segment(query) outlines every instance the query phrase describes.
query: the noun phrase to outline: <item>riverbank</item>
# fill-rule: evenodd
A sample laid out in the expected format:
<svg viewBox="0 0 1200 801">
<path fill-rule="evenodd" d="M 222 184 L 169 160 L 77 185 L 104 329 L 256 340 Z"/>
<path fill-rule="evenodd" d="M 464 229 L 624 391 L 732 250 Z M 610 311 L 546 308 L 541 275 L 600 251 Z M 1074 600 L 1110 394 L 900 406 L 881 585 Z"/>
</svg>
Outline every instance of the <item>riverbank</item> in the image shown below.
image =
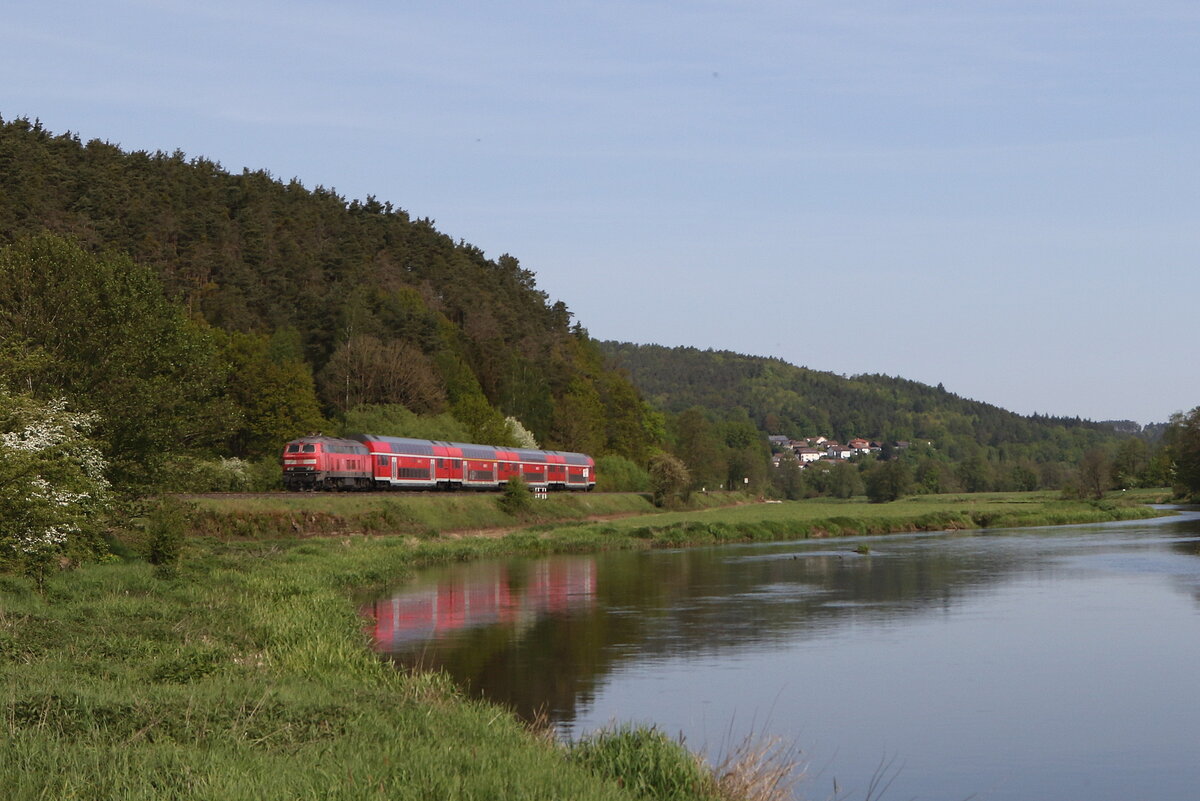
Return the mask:
<svg viewBox="0 0 1200 801">
<path fill-rule="evenodd" d="M 660 735 L 654 747 L 572 748 L 532 731 L 502 709 L 463 697 L 441 677 L 397 672 L 374 657 L 350 597 L 354 591 L 390 583 L 425 565 L 487 557 L 795 537 L 970 527 L 1014 519 L 1085 522 L 1152 515 L 1127 497 L 1094 504 L 1024 496 L 961 496 L 902 504 L 833 503 L 755 504 L 590 521 L 595 509 L 564 524 L 536 522 L 500 537 L 452 537 L 410 520 L 400 533 L 342 527 L 323 537 L 292 529 L 265 537 L 246 532 L 198 533 L 184 541 L 178 567 L 165 570 L 135 559 L 92 565 L 51 577 L 41 593 L 20 577 L 0 577 L 0 671 L 4 675 L 5 715 L 0 732 L 0 790 L 6 798 L 240 799 L 312 797 L 325 799 L 542 798 L 610 799 L 696 797 L 703 783 L 688 755 Z M 506 527 L 522 522 L 508 514 Z"/>
</svg>

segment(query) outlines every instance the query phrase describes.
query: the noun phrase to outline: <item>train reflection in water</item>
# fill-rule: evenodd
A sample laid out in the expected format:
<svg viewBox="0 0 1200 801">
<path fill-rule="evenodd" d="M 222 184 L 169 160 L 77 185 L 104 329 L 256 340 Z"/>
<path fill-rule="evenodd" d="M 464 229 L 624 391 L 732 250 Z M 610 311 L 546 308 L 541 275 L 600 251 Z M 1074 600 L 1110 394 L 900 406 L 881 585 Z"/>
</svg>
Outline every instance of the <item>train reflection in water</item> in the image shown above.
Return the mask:
<svg viewBox="0 0 1200 801">
<path fill-rule="evenodd" d="M 498 563 L 461 566 L 441 572 L 435 577 L 369 604 L 363 611 L 372 619 L 375 650 L 399 657 L 412 649 L 484 627 L 508 624 L 519 630 L 530 627 L 541 617 L 589 609 L 595 604 L 596 574 L 594 558 L 586 557 L 570 557 L 516 565 Z"/>
</svg>

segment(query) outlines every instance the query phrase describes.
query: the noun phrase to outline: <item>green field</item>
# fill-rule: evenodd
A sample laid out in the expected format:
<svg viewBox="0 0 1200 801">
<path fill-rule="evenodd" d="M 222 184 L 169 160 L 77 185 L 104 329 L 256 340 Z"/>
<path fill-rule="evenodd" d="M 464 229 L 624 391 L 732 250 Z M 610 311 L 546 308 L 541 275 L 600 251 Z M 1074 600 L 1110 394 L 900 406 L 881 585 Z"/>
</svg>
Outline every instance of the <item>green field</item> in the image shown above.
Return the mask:
<svg viewBox="0 0 1200 801">
<path fill-rule="evenodd" d="M 740 797 L 717 787 L 674 742 L 654 732 L 629 731 L 610 741 L 564 745 L 526 727 L 503 709 L 463 698 L 443 677 L 397 672 L 372 654 L 351 598 L 356 592 L 394 582 L 426 564 L 494 556 L 872 532 L 946 523 L 945 528 L 978 525 L 980 520 L 1102 519 L 1151 513 L 1135 503 L 1149 496 L 1117 498 L 1098 503 L 1060 501 L 1048 495 L 1000 495 L 921 498 L 884 505 L 849 502 L 746 503 L 739 506 L 588 520 L 649 509 L 640 496 L 570 496 L 567 523 L 546 523 L 552 506 L 539 507 L 530 519 L 491 513 L 496 498 L 333 496 L 207 499 L 197 504 L 197 532 L 184 541 L 182 559 L 175 569 L 156 568 L 134 557 L 53 575 L 42 590 L 20 577 L 0 577 L 0 671 L 4 680 L 5 711 L 0 737 L 0 796 L 9 799 L 449 799 L 592 799 Z M 325 520 L 335 537 L 263 525 L 257 518 L 294 521 Z M 464 519 L 470 528 L 498 518 L 505 536 L 440 536 Z M 396 529 L 354 527 L 373 514 L 385 515 L 394 503 L 402 517 Z"/>
</svg>

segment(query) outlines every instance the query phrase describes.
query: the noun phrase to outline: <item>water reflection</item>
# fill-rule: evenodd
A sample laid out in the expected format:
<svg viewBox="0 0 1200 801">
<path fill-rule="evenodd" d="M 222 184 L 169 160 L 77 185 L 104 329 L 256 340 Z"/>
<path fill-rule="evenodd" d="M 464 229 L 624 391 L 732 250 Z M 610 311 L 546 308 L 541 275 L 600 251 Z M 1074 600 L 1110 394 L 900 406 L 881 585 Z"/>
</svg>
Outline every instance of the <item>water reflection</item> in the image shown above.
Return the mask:
<svg viewBox="0 0 1200 801">
<path fill-rule="evenodd" d="M 869 553 L 855 553 L 856 540 L 641 552 L 453 566 L 431 572 L 371 606 L 378 649 L 396 664 L 444 669 L 468 689 L 509 705 L 526 718 L 543 711 L 568 735 L 618 719 L 651 721 L 703 748 L 736 728 L 732 721 L 773 718 L 772 733 L 801 739 L 805 752 L 846 787 L 851 776 L 868 778 L 882 757 L 896 756 L 903 768 L 894 790 L 901 797 L 1024 799 L 1038 797 L 1128 798 L 1153 790 L 1156 798 L 1190 798 L 1200 770 L 1186 752 L 1200 737 L 1200 698 L 1193 690 L 1194 665 L 1200 662 L 1200 515 L 1173 520 L 1028 531 L 997 531 L 868 539 Z M 1075 792 L 1101 773 L 1112 786 Z M 1123 766 L 1120 781 L 1106 775 L 1115 759 Z"/>
<path fill-rule="evenodd" d="M 540 617 L 591 605 L 595 600 L 595 564 L 593 558 L 554 559 L 513 568 L 502 564 L 484 564 L 458 568 L 446 574 L 429 577 L 389 598 L 375 601 L 369 609 L 374 622 L 374 639 L 377 650 L 399 654 L 412 644 L 447 638 L 479 627 L 505 625 L 517 631 L 526 629 Z"/>
<path fill-rule="evenodd" d="M 588 660 L 578 655 L 570 622 L 581 615 L 587 618 L 596 601 L 596 565 L 594 557 L 561 557 L 542 560 L 476 563 L 431 571 L 409 586 L 362 609 L 372 619 L 375 649 L 399 666 L 446 671 L 471 691 L 510 705 L 529 720 L 544 710 L 556 720 L 571 716 L 578 698 L 588 696 L 596 671 L 579 669 Z"/>
<path fill-rule="evenodd" d="M 943 612 L 962 599 L 979 595 L 1015 572 L 1064 570 L 1063 554 L 1074 551 L 1071 538 L 1029 540 L 1028 535 L 991 536 L 983 548 L 976 533 L 870 540 L 869 554 L 856 553 L 857 540 L 623 553 L 458 565 L 435 570 L 364 610 L 374 619 L 375 648 L 398 665 L 445 670 L 470 690 L 511 706 L 526 719 L 542 714 L 569 727 L 579 707 L 590 704 L 596 685 L 623 663 L 679 657 L 709 658 L 820 637 L 850 627 Z"/>
</svg>

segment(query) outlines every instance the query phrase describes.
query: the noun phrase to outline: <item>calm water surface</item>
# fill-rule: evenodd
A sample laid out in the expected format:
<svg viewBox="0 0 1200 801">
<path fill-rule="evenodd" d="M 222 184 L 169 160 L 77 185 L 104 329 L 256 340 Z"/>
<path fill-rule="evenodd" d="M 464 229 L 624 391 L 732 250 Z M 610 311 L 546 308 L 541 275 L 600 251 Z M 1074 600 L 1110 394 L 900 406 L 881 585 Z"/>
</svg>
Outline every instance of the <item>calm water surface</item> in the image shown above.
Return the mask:
<svg viewBox="0 0 1200 801">
<path fill-rule="evenodd" d="M 891 782 L 882 798 L 1090 801 L 1142 799 L 1194 801 L 1200 796 L 1200 514 L 1188 512 L 1176 518 L 1135 523 L 869 539 L 870 555 L 854 554 L 855 539 L 480 563 L 432 571 L 370 605 L 378 649 L 399 665 L 443 668 L 465 686 L 528 715 L 543 709 L 570 738 L 615 721 L 650 722 L 717 758 L 750 733 L 779 736 L 794 744 L 809 774 L 798 787 L 803 798 L 864 799 L 873 775 Z"/>
</svg>

